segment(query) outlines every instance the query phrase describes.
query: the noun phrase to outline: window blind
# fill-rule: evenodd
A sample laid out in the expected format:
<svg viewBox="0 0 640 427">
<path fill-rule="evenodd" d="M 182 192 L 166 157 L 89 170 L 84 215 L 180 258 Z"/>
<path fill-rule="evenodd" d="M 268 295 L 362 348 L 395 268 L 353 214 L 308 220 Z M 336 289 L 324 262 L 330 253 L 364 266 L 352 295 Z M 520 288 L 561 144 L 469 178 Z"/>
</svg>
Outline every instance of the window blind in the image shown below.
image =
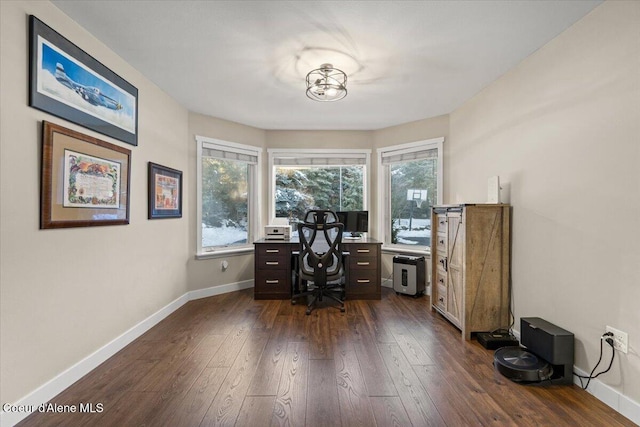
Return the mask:
<svg viewBox="0 0 640 427">
<path fill-rule="evenodd" d="M 367 161 L 367 153 L 291 153 L 273 153 L 273 165 L 278 166 L 337 166 L 360 165 L 366 165 Z"/>
<path fill-rule="evenodd" d="M 218 145 L 207 143 L 203 143 L 202 150 L 202 156 L 205 157 L 215 158 L 219 159 L 239 161 L 252 164 L 257 164 L 258 160 L 258 153 L 250 150 L 228 146 Z"/>
<path fill-rule="evenodd" d="M 409 149 L 386 151 L 381 153 L 381 164 L 386 165 L 402 162 L 417 160 L 432 159 L 438 159 L 438 148 L 420 149 Z"/>
</svg>

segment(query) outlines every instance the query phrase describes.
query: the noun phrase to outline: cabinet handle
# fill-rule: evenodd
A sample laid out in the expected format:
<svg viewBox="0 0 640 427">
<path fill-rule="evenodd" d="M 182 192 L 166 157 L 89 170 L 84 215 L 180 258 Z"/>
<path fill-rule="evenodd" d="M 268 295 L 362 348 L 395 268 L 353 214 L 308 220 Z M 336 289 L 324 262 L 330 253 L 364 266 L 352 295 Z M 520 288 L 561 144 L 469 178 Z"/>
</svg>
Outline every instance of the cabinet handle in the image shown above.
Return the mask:
<svg viewBox="0 0 640 427">
<path fill-rule="evenodd" d="M 268 249 L 267 248 L 266 253 L 278 253 L 281 251 L 278 249 Z"/>
<path fill-rule="evenodd" d="M 279 280 L 266 280 L 265 283 L 268 284 L 278 284 L 279 282 Z"/>
<path fill-rule="evenodd" d="M 368 249 L 359 249 L 358 248 L 357 253 L 370 253 L 370 250 Z"/>
<path fill-rule="evenodd" d="M 357 262 L 357 265 L 366 266 L 370 265 L 370 262 Z"/>
<path fill-rule="evenodd" d="M 370 283 L 370 280 L 368 279 L 359 279 L 358 278 L 357 283 Z"/>
<path fill-rule="evenodd" d="M 276 266 L 280 264 L 279 263 L 278 261 L 268 261 L 264 263 L 267 265 L 272 265 Z"/>
</svg>

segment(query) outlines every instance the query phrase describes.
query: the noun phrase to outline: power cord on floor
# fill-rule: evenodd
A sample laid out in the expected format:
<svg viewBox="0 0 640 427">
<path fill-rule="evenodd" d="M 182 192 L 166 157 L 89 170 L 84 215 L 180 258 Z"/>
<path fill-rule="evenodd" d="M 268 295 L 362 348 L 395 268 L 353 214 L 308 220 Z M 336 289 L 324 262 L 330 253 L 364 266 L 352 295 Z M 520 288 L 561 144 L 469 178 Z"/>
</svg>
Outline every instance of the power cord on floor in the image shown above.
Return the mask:
<svg viewBox="0 0 640 427">
<path fill-rule="evenodd" d="M 601 336 L 600 345 L 600 355 L 598 361 L 592 370 L 589 376 L 580 375 L 574 372 L 573 374 L 579 378 L 582 387 L 585 391 L 589 385 L 590 381 L 607 372 L 611 369 L 613 362 L 615 358 L 615 353 L 613 337 L 613 333 L 607 332 Z M 595 375 L 593 374 L 601 362 L 603 355 L 603 342 L 607 342 L 611 348 L 612 352 L 611 360 L 606 370 L 600 372 Z M 587 379 L 586 386 L 583 382 L 583 379 Z"/>
</svg>

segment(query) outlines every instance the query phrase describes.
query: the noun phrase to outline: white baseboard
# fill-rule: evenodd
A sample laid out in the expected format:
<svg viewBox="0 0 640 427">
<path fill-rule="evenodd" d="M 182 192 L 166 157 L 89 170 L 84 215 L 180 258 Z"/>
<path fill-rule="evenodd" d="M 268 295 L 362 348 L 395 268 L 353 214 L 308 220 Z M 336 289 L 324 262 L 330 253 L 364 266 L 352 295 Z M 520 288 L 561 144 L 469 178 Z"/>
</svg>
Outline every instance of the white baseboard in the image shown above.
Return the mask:
<svg viewBox="0 0 640 427">
<path fill-rule="evenodd" d="M 37 411 L 38 406 L 49 401 L 64 390 L 118 352 L 189 301 L 236 291 L 253 287 L 253 280 L 240 282 L 188 292 L 131 328 L 93 353 L 72 366 L 12 405 L 16 407 L 21 406 L 27 410 L 0 412 L 0 426 L 14 426 L 33 412 Z"/>
<path fill-rule="evenodd" d="M 250 288 L 254 287 L 254 282 L 252 278 L 251 280 L 249 280 L 218 286 L 188 292 L 189 301 L 208 297 Z"/>
<path fill-rule="evenodd" d="M 634 401 L 596 378 L 590 382 L 586 391 L 636 424 L 640 425 L 640 403 Z M 574 371 L 580 375 L 587 376 L 590 374 L 574 366 Z M 574 384 L 582 387 L 578 377 L 574 377 Z M 586 385 L 586 380 L 582 380 L 584 381 Z"/>
<path fill-rule="evenodd" d="M 640 403 L 636 402 L 623 394 L 619 391 L 605 384 L 598 379 L 594 379 L 589 383 L 589 387 L 586 391 L 610 407 L 636 424 L 640 425 Z M 573 370 L 578 374 L 584 376 L 588 376 L 590 372 L 586 372 L 574 365 Z M 582 388 L 582 386 L 578 377 L 573 376 L 573 383 Z M 514 335 L 520 342 L 520 331 L 513 330 Z"/>
</svg>

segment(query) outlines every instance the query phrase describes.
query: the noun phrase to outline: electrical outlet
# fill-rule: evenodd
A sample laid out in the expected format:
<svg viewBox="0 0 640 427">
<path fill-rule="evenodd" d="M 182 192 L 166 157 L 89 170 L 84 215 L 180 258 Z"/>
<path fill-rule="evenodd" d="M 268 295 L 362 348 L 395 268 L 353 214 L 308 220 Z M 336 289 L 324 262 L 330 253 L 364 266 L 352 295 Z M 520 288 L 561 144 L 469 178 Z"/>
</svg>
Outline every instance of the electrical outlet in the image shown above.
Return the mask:
<svg viewBox="0 0 640 427">
<path fill-rule="evenodd" d="M 626 354 L 628 351 L 628 333 L 620 331 L 610 326 L 606 326 L 606 332 L 611 332 L 613 335 L 614 349 L 621 351 Z"/>
</svg>

